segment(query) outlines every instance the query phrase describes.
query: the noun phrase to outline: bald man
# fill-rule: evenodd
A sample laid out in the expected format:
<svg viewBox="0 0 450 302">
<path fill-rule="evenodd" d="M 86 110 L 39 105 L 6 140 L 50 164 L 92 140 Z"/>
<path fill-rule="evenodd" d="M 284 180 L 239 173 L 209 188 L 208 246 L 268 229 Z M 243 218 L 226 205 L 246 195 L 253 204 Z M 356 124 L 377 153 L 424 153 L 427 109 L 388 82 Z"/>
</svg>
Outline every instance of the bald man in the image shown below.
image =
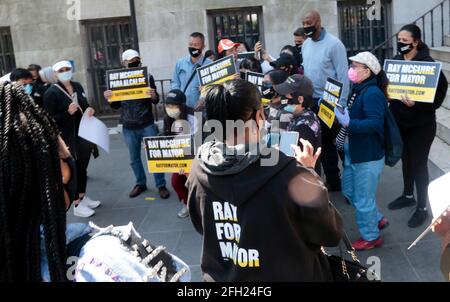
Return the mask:
<svg viewBox="0 0 450 302">
<path fill-rule="evenodd" d="M 304 72 L 305 75 L 312 80 L 314 87 L 314 105 L 313 109 L 317 114 L 319 110 L 319 104 L 324 92 L 324 88 L 328 77 L 330 77 L 344 83 L 344 87 L 340 101 L 341 105 L 346 105 L 349 92 L 348 63 L 346 48 L 339 39 L 322 28 L 320 13 L 314 10 L 307 13 L 303 19 L 304 32 L 309 38 L 304 43 L 302 49 Z M 334 141 L 340 129 L 339 125 L 335 124 L 331 130 L 321 121 L 322 129 L 322 163 L 327 181 L 327 186 L 330 192 L 334 192 L 341 191 L 340 171 L 338 165 L 339 160 L 337 150 Z"/>
</svg>

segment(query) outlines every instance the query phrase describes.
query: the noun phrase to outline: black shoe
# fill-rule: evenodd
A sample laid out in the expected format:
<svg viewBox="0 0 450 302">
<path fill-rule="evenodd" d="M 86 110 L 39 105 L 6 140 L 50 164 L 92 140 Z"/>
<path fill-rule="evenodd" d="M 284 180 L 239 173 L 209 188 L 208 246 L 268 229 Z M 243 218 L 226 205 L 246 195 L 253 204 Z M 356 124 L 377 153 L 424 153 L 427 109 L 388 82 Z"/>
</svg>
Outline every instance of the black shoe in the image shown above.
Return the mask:
<svg viewBox="0 0 450 302">
<path fill-rule="evenodd" d="M 408 222 L 408 226 L 411 228 L 416 228 L 421 226 L 425 223 L 428 218 L 428 213 L 426 209 L 417 209 L 412 216 Z"/>
<path fill-rule="evenodd" d="M 342 188 L 341 190 L 341 184 L 340 182 L 330 183 L 327 182 L 325 185 L 327 188 L 329 193 L 330 192 L 341 192 Z"/>
<path fill-rule="evenodd" d="M 130 198 L 134 198 L 137 197 L 147 190 L 147 187 L 142 185 L 136 185 L 130 193 L 129 196 Z"/>
<path fill-rule="evenodd" d="M 170 194 L 166 187 L 163 187 L 159 188 L 159 194 L 162 199 L 168 199 L 170 196 Z"/>
<path fill-rule="evenodd" d="M 413 198 L 408 198 L 403 195 L 402 196 L 393 201 L 394 202 L 389 203 L 388 208 L 390 210 L 397 210 L 409 207 L 415 206 L 417 203 L 415 199 Z"/>
</svg>

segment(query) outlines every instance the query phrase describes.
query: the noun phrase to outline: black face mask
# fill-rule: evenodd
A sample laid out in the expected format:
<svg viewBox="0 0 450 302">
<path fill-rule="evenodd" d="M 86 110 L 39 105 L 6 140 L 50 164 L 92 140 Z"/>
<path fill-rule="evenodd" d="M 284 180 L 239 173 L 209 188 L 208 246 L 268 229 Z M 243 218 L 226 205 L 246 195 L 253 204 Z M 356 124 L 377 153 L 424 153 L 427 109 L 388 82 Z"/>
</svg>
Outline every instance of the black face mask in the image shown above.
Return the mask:
<svg viewBox="0 0 450 302">
<path fill-rule="evenodd" d="M 315 26 L 311 26 L 309 27 L 304 27 L 304 31 L 305 33 L 308 37 L 312 37 L 316 32 L 317 30 Z"/>
<path fill-rule="evenodd" d="M 130 68 L 133 68 L 140 67 L 141 63 L 141 62 L 139 59 L 138 61 L 132 62 L 128 64 L 129 69 Z"/>
<path fill-rule="evenodd" d="M 262 88 L 262 94 L 263 98 L 271 100 L 272 99 L 278 96 L 278 95 L 274 89 L 272 84 L 270 83 L 263 83 Z"/>
<path fill-rule="evenodd" d="M 412 51 L 413 47 L 412 42 L 411 44 L 401 43 L 403 42 L 398 42 L 397 45 L 397 49 L 400 54 L 405 55 Z"/>
<path fill-rule="evenodd" d="M 189 47 L 189 52 L 192 57 L 195 58 L 199 57 L 202 53 L 201 50 L 191 47 Z"/>
<path fill-rule="evenodd" d="M 240 72 L 240 77 L 242 80 L 246 80 L 246 72 Z"/>
<path fill-rule="evenodd" d="M 302 44 L 296 44 L 295 46 L 300 53 L 301 53 L 302 48 Z"/>
</svg>

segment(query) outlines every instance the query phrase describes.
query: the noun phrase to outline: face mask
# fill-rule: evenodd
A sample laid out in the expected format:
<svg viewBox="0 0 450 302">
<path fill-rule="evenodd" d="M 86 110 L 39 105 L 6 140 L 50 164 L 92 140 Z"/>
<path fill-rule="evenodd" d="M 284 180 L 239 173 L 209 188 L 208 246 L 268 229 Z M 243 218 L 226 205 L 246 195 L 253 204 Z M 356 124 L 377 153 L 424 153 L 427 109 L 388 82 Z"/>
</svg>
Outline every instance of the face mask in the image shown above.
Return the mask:
<svg viewBox="0 0 450 302">
<path fill-rule="evenodd" d="M 141 62 L 139 59 L 138 61 L 132 62 L 128 64 L 128 67 L 133 68 L 140 67 L 141 63 Z"/>
<path fill-rule="evenodd" d="M 31 95 L 32 91 L 33 88 L 31 84 L 28 84 L 24 86 L 25 93 L 28 95 Z"/>
<path fill-rule="evenodd" d="M 296 105 L 288 105 L 284 107 L 283 111 L 287 112 L 288 113 L 292 113 L 292 114 L 294 113 L 296 109 Z"/>
<path fill-rule="evenodd" d="M 263 83 L 262 88 L 262 94 L 264 98 L 268 99 L 272 99 L 277 96 L 276 92 L 274 91 L 273 86 L 271 83 Z"/>
<path fill-rule="evenodd" d="M 300 53 L 302 49 L 302 44 L 296 44 L 295 46 Z"/>
<path fill-rule="evenodd" d="M 176 109 L 166 108 L 167 115 L 171 118 L 174 119 L 178 119 L 180 117 L 181 113 L 182 112 L 178 109 Z"/>
<path fill-rule="evenodd" d="M 411 44 L 401 43 L 403 42 L 398 42 L 397 45 L 397 49 L 400 54 L 405 55 L 412 51 L 413 47 L 411 42 Z"/>
<path fill-rule="evenodd" d="M 68 72 L 58 73 L 57 76 L 59 80 L 59 81 L 64 82 L 68 82 L 72 79 L 73 75 L 73 72 L 71 71 L 66 71 Z"/>
<path fill-rule="evenodd" d="M 199 57 L 201 54 L 201 50 L 191 47 L 189 47 L 189 52 L 192 57 L 195 58 Z"/>
<path fill-rule="evenodd" d="M 356 84 L 361 82 L 361 78 L 358 73 L 358 71 L 354 68 L 350 68 L 348 72 L 348 77 L 351 82 Z"/>
<path fill-rule="evenodd" d="M 304 31 L 305 33 L 308 37 L 312 37 L 315 33 L 317 30 L 315 26 L 311 26 L 309 27 L 304 27 Z"/>
<path fill-rule="evenodd" d="M 246 72 L 240 72 L 240 77 L 242 80 L 246 80 Z"/>
</svg>

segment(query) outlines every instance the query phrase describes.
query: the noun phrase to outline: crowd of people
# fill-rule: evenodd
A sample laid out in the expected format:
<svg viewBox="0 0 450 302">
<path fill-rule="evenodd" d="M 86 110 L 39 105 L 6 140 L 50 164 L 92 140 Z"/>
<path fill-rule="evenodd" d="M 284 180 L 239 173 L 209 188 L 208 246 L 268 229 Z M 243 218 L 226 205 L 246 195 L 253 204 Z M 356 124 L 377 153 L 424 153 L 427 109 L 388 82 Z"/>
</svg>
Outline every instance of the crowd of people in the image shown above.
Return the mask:
<svg viewBox="0 0 450 302">
<path fill-rule="evenodd" d="M 369 250 L 383 245 L 381 231 L 390 225 L 379 209 L 376 194 L 385 164 L 385 120 L 389 110 L 395 118 L 404 144 L 402 162 L 404 189 L 402 195 L 389 204 L 389 210 L 417 207 L 407 224 L 411 228 L 422 227 L 427 220 L 428 155 L 436 133 L 436 111 L 444 102 L 448 86 L 446 77 L 441 73 L 434 104 L 412 102 L 406 95 L 400 100 L 389 99 L 387 92 L 388 79 L 377 57 L 367 51 L 348 58 L 343 42 L 323 28 L 319 12 L 312 11 L 303 16 L 302 26 L 293 33 L 294 44 L 283 47 L 275 60 L 258 41 L 252 50 L 246 43 L 223 39 L 218 42 L 217 51 L 206 50 L 205 35 L 196 31 L 189 36 L 187 55 L 176 62 L 171 83 L 172 89 L 164 99 L 164 129 L 157 129 L 152 108 L 161 101 L 153 76 L 149 75 L 148 99 L 112 102 L 113 91 L 105 91 L 104 96 L 113 108 L 119 110 L 124 140 L 129 150 L 130 164 L 136 179 L 129 196 L 134 199 L 147 190 L 147 179 L 141 157 L 142 139 L 160 134 L 175 136 L 201 132 L 205 123 L 217 120 L 224 130 L 228 121 L 242 121 L 246 131 L 225 131 L 207 141 L 198 149 L 192 169 L 188 174 L 182 170 L 171 175 L 171 184 L 182 205 L 178 218 L 190 218 L 196 230 L 203 235 L 201 262 L 204 281 L 333 281 L 328 262 L 321 248 L 338 246 L 344 234 L 342 218 L 330 200 L 329 192 L 342 192 L 347 202 L 354 207 L 360 236 L 351 246 L 358 251 Z M 77 135 L 83 115 L 93 116 L 95 111 L 89 104 L 83 86 L 73 80 L 73 67 L 70 61 L 60 61 L 51 67 L 43 68 L 36 64 L 14 70 L 6 83 L 0 83 L 1 184 L 0 279 L 9 280 L 17 279 L 59 281 L 66 280 L 64 269 L 68 257 L 65 214 L 72 204 L 75 216 L 90 218 L 102 203 L 87 197 L 87 169 L 92 155 L 99 156 L 97 147 Z M 398 35 L 398 55 L 393 59 L 411 61 L 433 61 L 428 46 L 423 42 L 420 28 L 413 24 L 402 27 Z M 202 88 L 196 69 L 228 56 L 234 56 L 238 72 L 232 80 Z M 329 77 L 343 83 L 342 96 L 335 110 L 336 120 L 330 129 L 318 116 L 326 82 Z M 276 165 L 262 165 L 267 153 L 260 149 L 276 149 L 275 138 L 287 131 L 299 134 L 293 157 L 280 153 Z M 94 243 L 85 229 L 78 230 L 77 245 L 68 253 L 89 255 L 102 244 Z M 130 49 L 122 53 L 123 68 L 142 67 L 142 58 L 137 51 Z M 164 200 L 170 197 L 164 174 L 154 174 L 155 185 Z M 184 264 L 169 253 L 171 277 L 180 280 Z M 166 273 L 157 274 L 156 263 L 147 261 L 145 281 L 155 277 L 166 280 Z M 246 71 L 265 75 L 261 89 L 245 80 Z M 449 240 L 448 221 L 444 218 L 435 229 Z M 78 280 L 95 281 L 98 273 L 81 271 Z M 117 236 L 118 231 L 98 229 L 100 233 Z M 132 227 L 120 232 L 138 237 Z M 239 54 L 252 52 L 255 56 L 240 58 Z M 120 249 L 110 240 L 111 249 Z M 132 267 L 131 263 L 121 263 L 122 267 Z M 262 98 L 271 100 L 264 106 Z M 158 248 L 151 247 L 147 256 Z M 270 135 L 261 137 L 263 130 Z M 150 244 L 144 243 L 144 251 Z"/>
</svg>

